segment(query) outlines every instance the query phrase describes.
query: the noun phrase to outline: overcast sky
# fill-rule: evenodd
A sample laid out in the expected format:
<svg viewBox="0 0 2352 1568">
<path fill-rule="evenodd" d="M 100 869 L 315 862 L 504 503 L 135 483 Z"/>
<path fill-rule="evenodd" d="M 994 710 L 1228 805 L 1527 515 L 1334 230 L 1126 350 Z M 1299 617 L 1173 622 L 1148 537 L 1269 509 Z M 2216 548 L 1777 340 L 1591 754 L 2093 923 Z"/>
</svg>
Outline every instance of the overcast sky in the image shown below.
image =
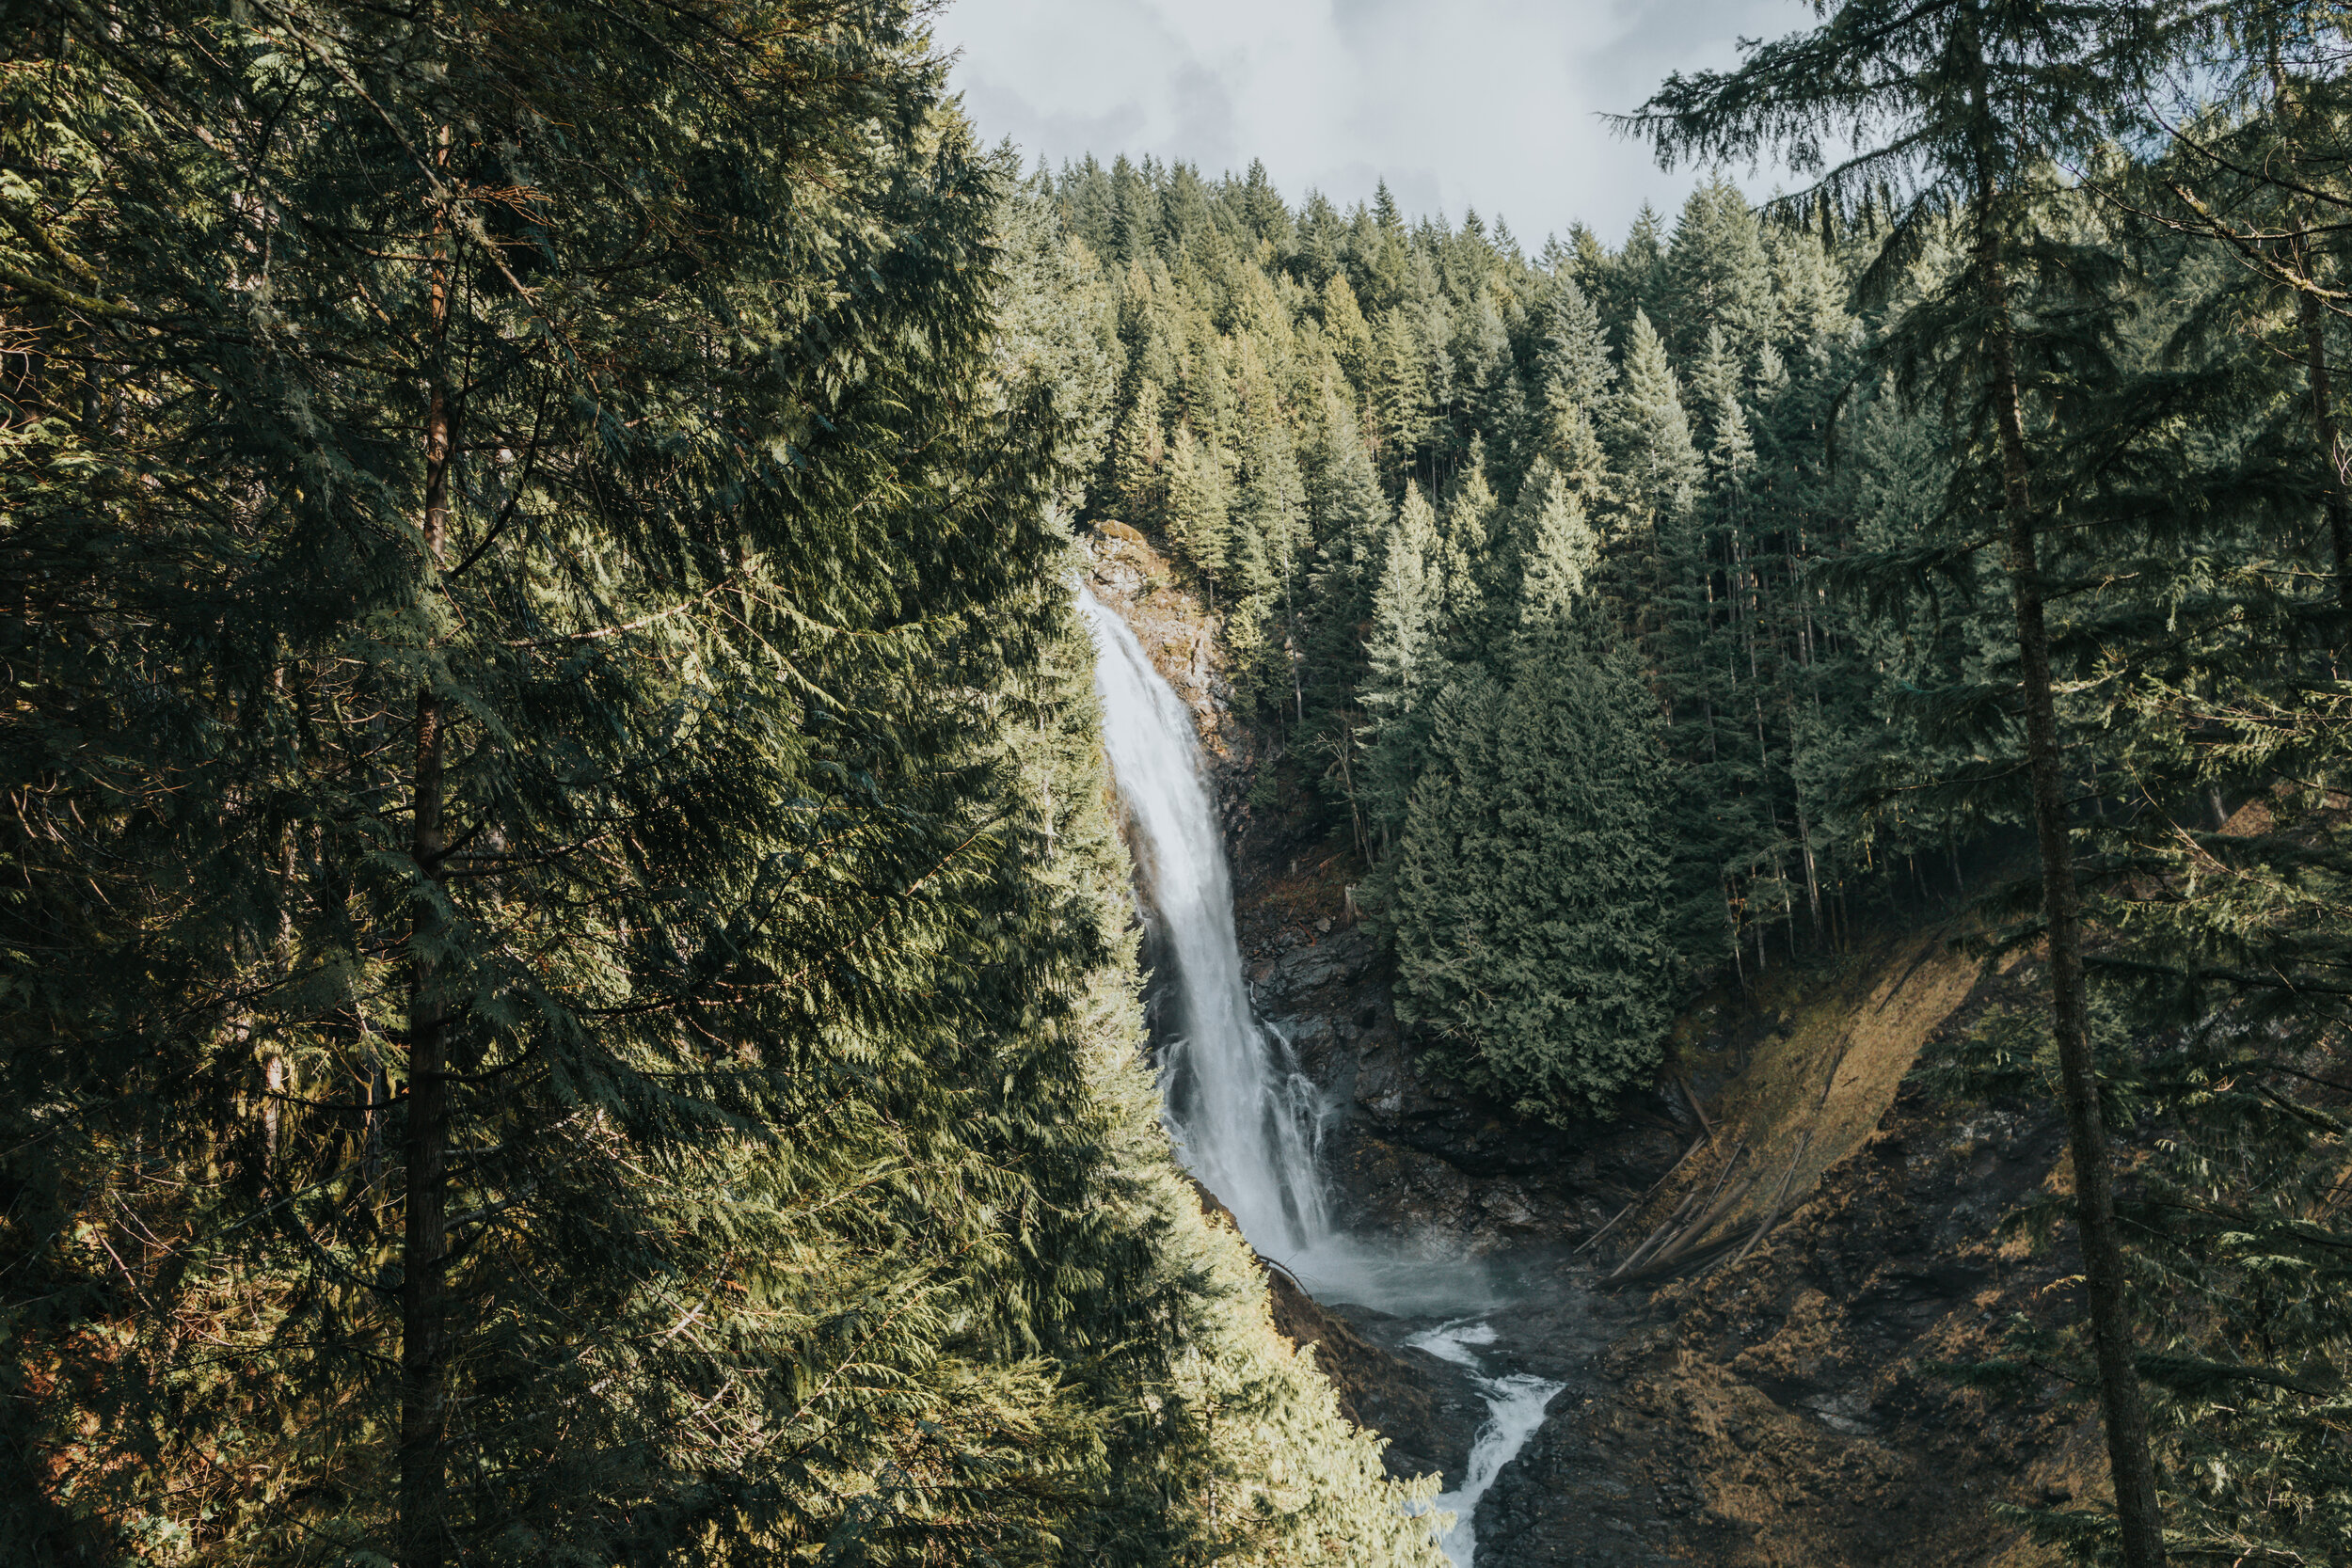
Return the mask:
<svg viewBox="0 0 2352 1568">
<path fill-rule="evenodd" d="M 1813 22 L 1811 8 L 1796 0 L 952 0 L 937 23 L 942 44 L 961 51 L 954 83 L 987 140 L 1009 136 L 1035 161 L 1121 153 L 1193 161 L 1211 178 L 1260 157 L 1294 205 L 1312 186 L 1346 205 L 1369 198 L 1382 177 L 1408 214 L 1502 215 L 1530 250 L 1580 218 L 1614 245 L 1645 198 L 1671 215 L 1694 176 L 1661 174 L 1645 149 L 1614 136 L 1596 115 L 1635 108 L 1669 71 L 1736 64 L 1739 37 L 1777 36 Z M 1753 196 L 1766 195 L 1772 178 L 1729 170 Z"/>
</svg>

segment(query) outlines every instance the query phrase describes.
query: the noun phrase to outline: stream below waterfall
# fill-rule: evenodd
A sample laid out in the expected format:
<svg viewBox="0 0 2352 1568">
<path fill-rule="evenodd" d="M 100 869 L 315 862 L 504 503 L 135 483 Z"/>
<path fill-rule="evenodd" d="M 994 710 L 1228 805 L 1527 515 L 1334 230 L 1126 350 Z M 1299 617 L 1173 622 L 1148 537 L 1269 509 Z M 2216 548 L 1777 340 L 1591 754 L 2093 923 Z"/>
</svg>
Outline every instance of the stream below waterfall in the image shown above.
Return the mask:
<svg viewBox="0 0 2352 1568">
<path fill-rule="evenodd" d="M 1461 1465 L 1434 1504 L 1457 1520 L 1440 1543 L 1455 1568 L 1470 1568 L 1476 1558 L 1475 1519 L 1481 1500 L 1538 1429 L 1564 1383 L 1504 1361 L 1526 1359 L 1495 1325 L 1524 1300 L 1533 1278 L 1507 1284 L 1489 1264 L 1434 1234 L 1407 1243 L 1352 1235 L 1336 1221 L 1318 1154 L 1335 1106 L 1298 1065 L 1287 1042 L 1255 1014 L 1236 940 L 1232 879 L 1192 712 L 1156 670 L 1126 621 L 1081 587 L 1077 605 L 1093 641 L 1106 749 L 1127 821 L 1142 899 L 1169 974 L 1162 976 L 1169 1002 L 1155 1032 L 1167 1123 L 1182 1161 L 1230 1212 L 1255 1251 L 1294 1276 L 1318 1301 L 1342 1311 L 1353 1307 L 1377 1322 L 1358 1324 L 1392 1352 L 1414 1351 L 1452 1370 L 1487 1407 Z"/>
</svg>

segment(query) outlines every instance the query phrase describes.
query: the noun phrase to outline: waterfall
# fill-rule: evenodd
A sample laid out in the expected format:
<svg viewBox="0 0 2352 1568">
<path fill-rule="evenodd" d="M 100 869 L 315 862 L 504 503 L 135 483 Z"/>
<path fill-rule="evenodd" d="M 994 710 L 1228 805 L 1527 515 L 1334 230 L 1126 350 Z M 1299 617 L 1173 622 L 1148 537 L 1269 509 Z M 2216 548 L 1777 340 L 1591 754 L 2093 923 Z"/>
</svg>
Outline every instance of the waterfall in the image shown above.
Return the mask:
<svg viewBox="0 0 2352 1568">
<path fill-rule="evenodd" d="M 1165 1113 L 1179 1153 L 1191 1171 L 1232 1211 L 1248 1243 L 1327 1301 L 1349 1301 L 1396 1314 L 1486 1312 L 1500 1304 L 1485 1269 L 1431 1238 L 1435 1250 L 1420 1258 L 1343 1234 L 1330 1221 L 1315 1160 L 1321 1101 L 1280 1037 L 1257 1020 L 1241 967 L 1227 859 L 1209 793 L 1192 712 L 1155 670 L 1126 623 L 1080 587 L 1077 605 L 1094 643 L 1105 746 L 1130 824 L 1129 838 L 1145 896 L 1159 923 L 1174 973 L 1175 1027 L 1163 1033 Z M 1559 1384 L 1520 1372 L 1489 1378 L 1470 1346 L 1494 1343 L 1495 1330 L 1473 1316 L 1446 1323 L 1406 1342 L 1465 1369 L 1489 1407 L 1457 1485 L 1434 1502 L 1457 1521 L 1440 1544 L 1455 1568 L 1470 1568 L 1476 1555 L 1474 1519 L 1479 1500 L 1540 1424 Z"/>
<path fill-rule="evenodd" d="M 1170 1129 L 1187 1167 L 1232 1212 L 1246 1238 L 1263 1254 L 1295 1268 L 1297 1258 L 1323 1250 L 1331 1236 L 1313 1146 L 1321 1111 L 1315 1089 L 1295 1069 L 1285 1043 L 1254 1017 L 1238 951 L 1228 863 L 1205 780 L 1192 713 L 1154 669 L 1125 622 L 1081 588 L 1078 606 L 1097 648 L 1096 683 L 1103 707 L 1105 747 L 1133 828 L 1130 844 L 1174 968 L 1175 1030 L 1164 1048 L 1164 1080 Z"/>
</svg>

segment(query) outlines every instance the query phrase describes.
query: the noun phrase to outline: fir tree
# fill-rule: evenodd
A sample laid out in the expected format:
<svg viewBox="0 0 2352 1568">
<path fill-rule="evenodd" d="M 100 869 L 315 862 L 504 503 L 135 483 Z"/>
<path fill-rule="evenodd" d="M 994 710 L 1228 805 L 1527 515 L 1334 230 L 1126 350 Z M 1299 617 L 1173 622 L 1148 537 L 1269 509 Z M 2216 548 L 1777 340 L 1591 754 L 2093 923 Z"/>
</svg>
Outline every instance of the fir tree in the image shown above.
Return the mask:
<svg viewBox="0 0 2352 1568">
<path fill-rule="evenodd" d="M 1323 286 L 1320 297 L 1320 316 L 1337 359 L 1352 384 L 1359 388 L 1369 386 L 1375 363 L 1375 344 L 1372 330 L 1343 273 L 1334 272 Z"/>
<path fill-rule="evenodd" d="M 1611 412 L 1615 466 L 1623 477 L 1624 518 L 1611 546 L 1625 556 L 1632 583 L 1648 585 L 1653 594 L 1662 579 L 1661 557 L 1670 532 L 1686 518 L 1697 499 L 1704 471 L 1682 404 L 1679 380 L 1646 314 L 1637 311 L 1632 320 L 1622 385 Z"/>
<path fill-rule="evenodd" d="M 1824 168 L 1824 136 L 1851 134 L 1860 150 L 1828 172 L 1820 193 L 1854 210 L 1894 182 L 1908 193 L 1879 261 L 1881 276 L 1918 256 L 1947 214 L 1958 211 L 1966 251 L 1940 284 L 1947 309 L 1915 318 L 1943 343 L 1943 325 L 1964 314 L 1979 350 L 1941 362 L 1994 429 L 1999 485 L 2051 959 L 2053 1006 L 2103 1405 L 2125 1559 L 2134 1568 L 2154 1568 L 2167 1558 L 2114 1214 L 2113 1174 L 2088 1034 L 2080 917 L 2054 697 L 2035 486 L 2037 465 L 2021 365 L 2017 267 L 2038 248 L 2022 239 L 2036 212 L 2048 208 L 2052 163 L 2085 157 L 2107 137 L 2101 111 L 2133 91 L 2129 77 L 2089 78 L 2077 63 L 2138 19 L 2122 7 L 2011 8 L 1952 0 L 1898 10 L 1876 0 L 1845 0 L 1817 30 L 1753 47 L 1738 71 L 1671 77 L 1633 121 L 1668 156 L 1727 159 L 1773 144 L 1800 169 Z"/>
<path fill-rule="evenodd" d="M 1672 1011 L 1675 962 L 1664 924 L 1669 882 L 1662 757 L 1657 747 L 1655 714 L 1636 663 L 1602 623 L 1579 615 L 1576 589 L 1597 549 L 1570 499 L 1543 516 L 1523 574 L 1508 676 L 1471 672 L 1450 685 L 1435 707 L 1430 765 L 1416 787 L 1402 842 L 1391 904 L 1398 955 L 1400 1015 L 1422 1024 L 1434 1059 L 1531 1116 L 1560 1117 L 1603 1103 L 1654 1067 Z"/>
<path fill-rule="evenodd" d="M 1414 483 L 1407 482 L 1406 496 L 1383 541 L 1377 586 L 1372 597 L 1372 626 L 1365 643 L 1367 673 L 1359 698 L 1371 720 L 1364 795 L 1370 813 L 1384 837 L 1392 834 L 1401 822 L 1422 760 L 1426 727 L 1424 699 L 1436 689 L 1442 666 L 1438 638 L 1443 589 L 1438 559 L 1441 546 L 1436 515 Z"/>
<path fill-rule="evenodd" d="M 1772 264 L 1759 225 L 1738 188 L 1719 175 L 1697 187 L 1685 202 L 1662 264 L 1662 318 L 1670 322 L 1684 354 L 1701 351 L 1709 334 L 1721 334 L 1731 354 L 1745 360 L 1766 341 L 1776 323 Z"/>
<path fill-rule="evenodd" d="M 1113 446 L 1113 469 L 1110 499 L 1125 519 L 1141 528 L 1152 528 L 1162 522 L 1168 494 L 1168 466 L 1169 454 L 1162 421 L 1160 387 L 1148 377 L 1140 382 L 1133 403 L 1119 423 Z"/>
<path fill-rule="evenodd" d="M 1179 423 L 1168 451 L 1168 526 L 1171 536 L 1199 569 L 1213 579 L 1219 578 L 1227 566 L 1232 512 L 1231 483 L 1224 460 L 1214 446 L 1198 440 L 1188 420 Z"/>
<path fill-rule="evenodd" d="M 1488 621 L 1486 596 L 1493 567 L 1490 541 L 1501 508 L 1486 477 L 1483 439 L 1475 436 L 1462 481 L 1448 503 L 1438 559 L 1438 621 L 1440 644 L 1451 660 L 1467 659 L 1483 651 Z"/>
</svg>

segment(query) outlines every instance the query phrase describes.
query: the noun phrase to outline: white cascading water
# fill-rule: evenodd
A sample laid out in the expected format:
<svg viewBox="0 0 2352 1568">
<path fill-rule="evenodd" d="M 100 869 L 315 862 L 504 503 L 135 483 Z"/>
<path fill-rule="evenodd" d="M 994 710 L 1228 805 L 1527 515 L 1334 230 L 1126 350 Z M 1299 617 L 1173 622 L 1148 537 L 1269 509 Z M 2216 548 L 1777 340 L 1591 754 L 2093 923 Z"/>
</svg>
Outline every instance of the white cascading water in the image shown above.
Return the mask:
<svg viewBox="0 0 2352 1568">
<path fill-rule="evenodd" d="M 1323 1105 L 1313 1085 L 1297 1070 L 1284 1041 L 1255 1017 L 1238 953 L 1229 866 L 1205 781 L 1193 714 L 1153 667 L 1126 622 L 1081 587 L 1077 604 L 1096 648 L 1096 687 L 1103 708 L 1105 748 L 1133 828 L 1131 847 L 1175 969 L 1176 1026 L 1164 1045 L 1163 1089 L 1170 1131 L 1186 1166 L 1225 1204 L 1258 1254 L 1280 1263 L 1317 1296 L 1411 1315 L 1486 1311 L 1496 1305 L 1483 1271 L 1458 1257 L 1408 1258 L 1333 1229 L 1315 1161 Z M 1562 1385 L 1520 1373 L 1488 1379 L 1469 1346 L 1495 1342 L 1495 1330 L 1473 1316 L 1448 1323 L 1406 1341 L 1470 1370 L 1489 1407 L 1459 1484 L 1435 1501 L 1457 1520 L 1441 1543 L 1454 1568 L 1470 1568 L 1475 1549 L 1472 1523 L 1480 1497 L 1541 1423 L 1546 1404 Z"/>
<path fill-rule="evenodd" d="M 1164 1069 L 1170 1124 L 1186 1164 L 1233 1213 L 1246 1238 L 1263 1255 L 1291 1267 L 1327 1242 L 1330 1233 L 1313 1150 L 1320 1110 L 1313 1087 L 1289 1065 L 1286 1047 L 1254 1018 L 1238 952 L 1227 861 L 1200 767 L 1196 730 L 1190 711 L 1153 667 L 1123 620 L 1081 589 L 1079 605 L 1097 649 L 1096 682 L 1104 715 L 1104 738 L 1118 786 L 1136 831 L 1132 837 L 1139 870 L 1174 961 L 1179 1034 L 1166 1047 Z"/>
<path fill-rule="evenodd" d="M 1542 1423 L 1550 1399 L 1565 1385 L 1523 1372 L 1487 1378 L 1480 1358 L 1471 1347 L 1493 1344 L 1498 1337 L 1490 1323 L 1464 1318 L 1412 1336 L 1404 1342 L 1469 1370 L 1488 1404 L 1489 1416 L 1477 1433 L 1464 1477 L 1455 1487 L 1434 1497 L 1432 1508 L 1454 1514 L 1455 1522 L 1438 1542 L 1455 1568 L 1470 1568 L 1475 1558 L 1475 1515 L 1479 1501 Z"/>
</svg>

